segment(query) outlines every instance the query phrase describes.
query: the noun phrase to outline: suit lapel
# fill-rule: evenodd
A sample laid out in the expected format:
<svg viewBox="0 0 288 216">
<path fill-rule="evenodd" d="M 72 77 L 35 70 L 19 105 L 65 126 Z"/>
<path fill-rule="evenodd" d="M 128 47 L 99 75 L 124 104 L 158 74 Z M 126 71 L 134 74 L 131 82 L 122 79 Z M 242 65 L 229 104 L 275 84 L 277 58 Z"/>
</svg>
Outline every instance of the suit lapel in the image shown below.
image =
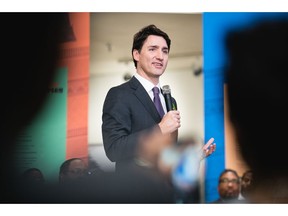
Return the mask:
<svg viewBox="0 0 288 216">
<path fill-rule="evenodd" d="M 160 122 L 161 120 L 161 118 L 154 104 L 146 91 L 139 81 L 133 76 L 129 81 L 130 87 L 134 90 L 134 94 L 143 105 L 145 108 L 151 115 L 156 122 Z"/>
</svg>

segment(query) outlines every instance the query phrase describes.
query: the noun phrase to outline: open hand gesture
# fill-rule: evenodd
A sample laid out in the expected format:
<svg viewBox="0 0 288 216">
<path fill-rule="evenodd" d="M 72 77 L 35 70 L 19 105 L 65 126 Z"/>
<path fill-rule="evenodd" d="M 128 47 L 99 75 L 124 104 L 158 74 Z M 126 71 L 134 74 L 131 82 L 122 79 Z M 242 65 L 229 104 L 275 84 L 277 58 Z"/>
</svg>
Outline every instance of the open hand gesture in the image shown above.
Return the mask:
<svg viewBox="0 0 288 216">
<path fill-rule="evenodd" d="M 216 149 L 216 143 L 214 143 L 214 139 L 213 137 L 209 139 L 207 143 L 203 146 L 202 151 L 202 155 L 201 160 L 211 155 Z"/>
</svg>

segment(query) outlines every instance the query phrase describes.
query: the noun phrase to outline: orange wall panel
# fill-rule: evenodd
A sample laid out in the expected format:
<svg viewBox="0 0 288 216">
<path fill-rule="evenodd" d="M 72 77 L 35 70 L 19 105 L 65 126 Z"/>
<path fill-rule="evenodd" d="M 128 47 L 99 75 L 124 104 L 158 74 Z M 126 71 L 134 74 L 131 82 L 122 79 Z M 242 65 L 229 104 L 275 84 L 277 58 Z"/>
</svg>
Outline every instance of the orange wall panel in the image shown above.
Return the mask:
<svg viewBox="0 0 288 216">
<path fill-rule="evenodd" d="M 69 23 L 73 30 L 74 38 L 76 39 L 68 41 L 63 44 L 61 65 L 68 68 L 68 79 L 67 122 L 66 158 L 67 159 L 74 157 L 87 158 L 88 156 L 88 104 L 89 82 L 89 71 L 90 49 L 90 13 L 69 13 Z"/>
</svg>

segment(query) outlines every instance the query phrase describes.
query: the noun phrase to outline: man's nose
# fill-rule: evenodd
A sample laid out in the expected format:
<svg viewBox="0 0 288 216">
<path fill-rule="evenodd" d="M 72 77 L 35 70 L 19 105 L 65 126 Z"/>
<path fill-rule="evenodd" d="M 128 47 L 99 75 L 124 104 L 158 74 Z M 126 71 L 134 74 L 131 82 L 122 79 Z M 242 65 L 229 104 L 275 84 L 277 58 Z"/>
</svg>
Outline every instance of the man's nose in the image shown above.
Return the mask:
<svg viewBox="0 0 288 216">
<path fill-rule="evenodd" d="M 233 186 L 233 182 L 231 181 L 229 181 L 228 184 L 229 187 Z"/>
<path fill-rule="evenodd" d="M 164 55 L 162 51 L 160 50 L 159 50 L 156 55 L 156 58 L 160 60 L 163 60 L 163 55 Z"/>
</svg>

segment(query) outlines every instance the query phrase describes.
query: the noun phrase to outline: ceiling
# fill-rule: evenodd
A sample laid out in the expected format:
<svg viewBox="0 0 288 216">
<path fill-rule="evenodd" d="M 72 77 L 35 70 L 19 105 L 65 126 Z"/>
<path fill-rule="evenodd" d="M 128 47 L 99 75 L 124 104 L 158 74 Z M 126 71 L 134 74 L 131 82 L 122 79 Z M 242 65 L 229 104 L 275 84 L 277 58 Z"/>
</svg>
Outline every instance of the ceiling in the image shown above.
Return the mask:
<svg viewBox="0 0 288 216">
<path fill-rule="evenodd" d="M 135 70 L 131 54 L 131 50 L 134 34 L 140 30 L 141 28 L 150 24 L 154 24 L 159 28 L 167 33 L 171 40 L 171 44 L 169 58 L 169 62 L 166 70 L 174 71 L 178 69 L 189 68 L 193 69 L 198 67 L 202 67 L 202 14 L 200 13 L 195 14 L 173 13 L 100 13 L 90 13 L 90 71 L 90 76 L 102 76 L 119 73 L 134 73 Z"/>
</svg>

